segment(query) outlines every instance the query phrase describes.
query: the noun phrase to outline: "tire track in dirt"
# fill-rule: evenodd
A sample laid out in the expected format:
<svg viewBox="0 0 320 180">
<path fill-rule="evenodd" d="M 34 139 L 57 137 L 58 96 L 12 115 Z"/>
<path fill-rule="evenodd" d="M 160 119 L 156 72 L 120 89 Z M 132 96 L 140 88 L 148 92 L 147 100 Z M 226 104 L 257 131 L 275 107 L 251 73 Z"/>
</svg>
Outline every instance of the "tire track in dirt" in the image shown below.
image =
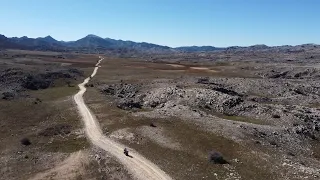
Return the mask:
<svg viewBox="0 0 320 180">
<path fill-rule="evenodd" d="M 74 100 L 77 106 L 77 108 L 82 119 L 84 121 L 86 134 L 87 136 L 93 144 L 103 149 L 109 153 L 116 158 L 119 162 L 125 166 L 128 171 L 132 174 L 134 178 L 144 180 L 170 180 L 173 179 L 169 176 L 157 166 L 150 161 L 145 158 L 137 152 L 130 152 L 132 158 L 128 157 L 123 154 L 123 150 L 125 146 L 108 138 L 108 137 L 104 136 L 99 126 L 98 122 L 93 114 L 86 105 L 83 99 L 83 94 L 85 93 L 86 89 L 85 85 L 95 76 L 97 72 L 101 62 L 105 58 L 99 57 L 100 59 L 96 65 L 93 72 L 91 76 L 85 79 L 84 82 L 78 85 L 80 89 L 78 93 L 74 95 Z"/>
</svg>

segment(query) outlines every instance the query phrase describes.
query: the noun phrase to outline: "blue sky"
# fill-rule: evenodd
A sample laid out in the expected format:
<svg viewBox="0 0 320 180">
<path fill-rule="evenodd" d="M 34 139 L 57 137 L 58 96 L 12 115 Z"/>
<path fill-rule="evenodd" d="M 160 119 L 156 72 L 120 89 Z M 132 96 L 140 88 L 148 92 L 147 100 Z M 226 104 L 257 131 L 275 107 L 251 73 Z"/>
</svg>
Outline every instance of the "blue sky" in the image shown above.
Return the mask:
<svg viewBox="0 0 320 180">
<path fill-rule="evenodd" d="M 118 39 L 149 42 L 169 46 L 210 45 L 221 47 L 239 45 L 245 46 L 256 44 L 279 45 L 289 44 L 293 45 L 307 43 L 315 43 L 320 44 L 320 0 L 50 0 L 0 0 L 1 5 L 0 16 L 0 33 L 9 37 L 19 36 L 40 37 L 50 35 L 58 40 L 75 40 L 90 34 Z"/>
</svg>

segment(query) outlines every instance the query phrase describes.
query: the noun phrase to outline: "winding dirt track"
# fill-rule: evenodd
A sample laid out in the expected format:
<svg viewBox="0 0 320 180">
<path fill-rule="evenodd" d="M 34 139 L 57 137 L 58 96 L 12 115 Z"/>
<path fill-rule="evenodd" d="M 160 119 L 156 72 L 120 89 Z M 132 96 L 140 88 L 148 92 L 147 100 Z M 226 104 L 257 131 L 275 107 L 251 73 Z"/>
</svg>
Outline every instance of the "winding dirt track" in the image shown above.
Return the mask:
<svg viewBox="0 0 320 180">
<path fill-rule="evenodd" d="M 77 106 L 79 112 L 85 124 L 85 129 L 87 136 L 91 141 L 95 145 L 103 149 L 109 153 L 113 156 L 118 159 L 119 162 L 125 166 L 128 171 L 132 174 L 134 178 L 142 180 L 171 180 L 172 178 L 150 161 L 145 158 L 136 152 L 130 152 L 133 158 L 128 157 L 124 155 L 123 150 L 125 146 L 112 140 L 107 137 L 103 135 L 98 123 L 95 117 L 86 105 L 83 99 L 83 95 L 86 90 L 85 86 L 91 78 L 95 76 L 98 70 L 100 62 L 105 58 L 99 57 L 100 59 L 96 65 L 93 72 L 91 76 L 85 79 L 84 82 L 78 85 L 80 89 L 78 93 L 74 95 L 74 100 Z"/>
</svg>

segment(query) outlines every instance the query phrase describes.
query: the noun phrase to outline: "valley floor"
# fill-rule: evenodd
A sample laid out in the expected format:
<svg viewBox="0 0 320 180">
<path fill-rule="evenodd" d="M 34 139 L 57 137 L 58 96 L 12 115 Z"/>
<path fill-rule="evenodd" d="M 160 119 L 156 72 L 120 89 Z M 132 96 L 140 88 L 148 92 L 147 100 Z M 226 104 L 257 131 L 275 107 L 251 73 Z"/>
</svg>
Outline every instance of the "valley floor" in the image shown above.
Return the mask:
<svg viewBox="0 0 320 180">
<path fill-rule="evenodd" d="M 288 77 L 280 78 L 267 77 L 267 71 L 274 73 L 281 70 L 275 62 L 269 64 L 230 62 L 222 65 L 213 63 L 204 65 L 193 64 L 188 62 L 176 64 L 168 62 L 164 63 L 144 62 L 137 60 L 107 58 L 98 73 L 89 86 L 88 92 L 85 96 L 87 104 L 96 115 L 106 135 L 136 150 L 157 164 L 175 179 L 302 179 L 318 179 L 320 166 L 319 157 L 319 116 L 320 110 L 317 105 L 320 85 L 316 80 L 317 76 L 296 78 L 294 74 L 290 77 L 290 73 L 299 73 L 307 71 L 308 67 L 303 68 L 299 67 L 287 73 Z M 215 164 L 209 160 L 211 152 L 219 152 L 229 162 L 225 164 Z"/>
<path fill-rule="evenodd" d="M 101 126 L 103 135 L 128 147 L 130 151 L 136 151 L 156 165 L 174 179 L 254 179 L 319 179 L 320 175 L 320 101 L 319 69 L 311 64 L 292 61 L 272 62 L 246 61 L 204 62 L 163 60 L 154 62 L 141 59 L 105 57 L 98 72 L 86 86 L 87 90 L 84 95 L 85 102 L 95 115 Z M 41 53 L 8 50 L 5 57 L 0 57 L 0 92 L 2 96 L 0 103 L 0 146 L 1 158 L 0 165 L 1 179 L 133 179 L 131 172 L 110 154 L 90 143 L 72 97 L 78 90 L 77 85 L 90 75 L 98 59 L 96 55 Z"/>
</svg>

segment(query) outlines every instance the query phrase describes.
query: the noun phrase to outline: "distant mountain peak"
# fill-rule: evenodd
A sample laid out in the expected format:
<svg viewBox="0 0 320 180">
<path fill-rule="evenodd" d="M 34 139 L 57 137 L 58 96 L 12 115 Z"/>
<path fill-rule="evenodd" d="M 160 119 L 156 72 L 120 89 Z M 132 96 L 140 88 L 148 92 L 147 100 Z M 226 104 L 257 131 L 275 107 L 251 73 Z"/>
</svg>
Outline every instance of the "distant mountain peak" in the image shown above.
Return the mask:
<svg viewBox="0 0 320 180">
<path fill-rule="evenodd" d="M 92 34 L 90 34 L 85 37 L 87 38 L 97 38 L 104 39 L 98 36 L 93 34 Z"/>
<path fill-rule="evenodd" d="M 267 45 L 263 44 L 257 44 L 253 45 L 248 47 L 269 47 Z"/>
<path fill-rule="evenodd" d="M 54 38 L 49 35 L 45 37 L 44 38 L 44 39 L 51 40 L 56 40 Z"/>
<path fill-rule="evenodd" d="M 38 39 L 51 43 L 55 43 L 58 41 L 49 35 L 45 37 L 40 37 L 36 39 Z"/>
</svg>

